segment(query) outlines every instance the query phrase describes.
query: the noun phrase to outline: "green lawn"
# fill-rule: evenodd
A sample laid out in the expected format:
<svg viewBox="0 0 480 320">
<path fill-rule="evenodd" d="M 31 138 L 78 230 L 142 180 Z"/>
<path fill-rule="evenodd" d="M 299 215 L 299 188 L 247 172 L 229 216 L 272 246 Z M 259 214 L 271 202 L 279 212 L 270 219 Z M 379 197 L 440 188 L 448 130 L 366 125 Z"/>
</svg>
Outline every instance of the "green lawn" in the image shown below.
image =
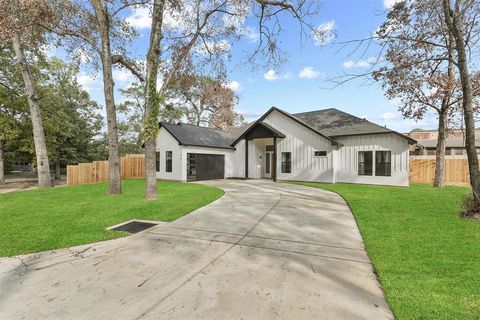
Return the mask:
<svg viewBox="0 0 480 320">
<path fill-rule="evenodd" d="M 9 256 L 71 246 L 120 237 L 128 234 L 123 232 L 107 231 L 104 228 L 132 219 L 141 219 L 171 221 L 207 204 L 223 195 L 223 191 L 217 188 L 194 184 L 167 182 L 158 182 L 158 200 L 154 201 L 143 200 L 144 180 L 127 180 L 122 182 L 123 194 L 115 196 L 108 196 L 106 183 L 38 190 L 15 192 L 0 195 L 0 256 Z"/>
<path fill-rule="evenodd" d="M 336 192 L 343 196 L 351 207 L 366 245 L 368 253 L 374 264 L 390 305 L 397 319 L 480 319 L 480 222 L 476 221 L 459 219 L 457 215 L 461 208 L 462 199 L 470 191 L 464 187 L 449 187 L 438 189 L 424 185 L 413 185 L 408 188 L 343 184 L 298 183 L 304 185 L 322 188 Z"/>
</svg>

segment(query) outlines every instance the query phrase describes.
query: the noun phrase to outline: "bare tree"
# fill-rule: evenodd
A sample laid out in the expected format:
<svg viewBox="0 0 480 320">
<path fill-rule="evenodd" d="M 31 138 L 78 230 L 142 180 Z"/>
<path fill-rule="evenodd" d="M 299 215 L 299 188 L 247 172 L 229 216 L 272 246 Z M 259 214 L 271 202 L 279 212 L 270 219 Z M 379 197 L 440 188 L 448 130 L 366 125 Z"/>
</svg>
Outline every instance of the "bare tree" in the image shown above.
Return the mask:
<svg viewBox="0 0 480 320">
<path fill-rule="evenodd" d="M 457 44 L 456 36 L 446 22 L 442 7 L 433 1 L 398 1 L 387 15 L 387 22 L 382 25 L 373 36 L 362 39 L 343 42 L 342 49 L 354 43 L 354 53 L 360 52 L 362 59 L 367 52 L 371 52 L 373 46 L 379 44 L 376 56 L 369 59 L 370 68 L 365 72 L 350 74 L 345 74 L 331 79 L 337 87 L 351 80 L 373 76 L 374 79 L 382 81 L 388 97 L 400 97 L 402 103 L 400 110 L 406 118 L 421 119 L 430 108 L 439 114 L 439 136 L 437 148 L 437 169 L 434 183 L 437 187 L 443 185 L 443 161 L 445 150 L 446 128 L 448 121 L 456 119 L 458 110 L 457 105 L 464 100 L 464 90 L 461 73 L 455 67 L 460 63 L 456 48 Z M 476 2 L 468 0 L 462 3 L 471 9 L 468 15 L 463 21 L 462 37 L 464 38 L 468 48 L 476 48 L 479 40 L 480 33 L 478 28 L 477 17 L 479 11 L 472 8 Z M 472 98 L 472 105 L 479 99 L 480 90 L 477 72 L 469 75 Z"/>
<path fill-rule="evenodd" d="M 452 7 L 450 0 L 443 0 L 442 5 L 445 21 L 449 31 L 453 34 L 455 41 L 454 47 L 457 55 L 457 61 L 456 65 L 460 74 L 463 96 L 462 105 L 465 124 L 465 138 L 466 148 L 469 166 L 470 182 L 473 192 L 474 204 L 477 211 L 480 207 L 480 173 L 477 154 L 475 144 L 475 125 L 473 101 L 474 93 L 471 76 L 469 70 L 468 51 L 467 47 L 472 37 L 478 36 L 479 28 L 477 20 L 480 9 L 480 4 L 476 1 L 472 0 L 462 1 L 455 0 Z"/>
<path fill-rule="evenodd" d="M 381 82 L 387 96 L 392 99 L 398 99 L 402 102 L 398 109 L 404 117 L 418 120 L 423 118 L 427 112 L 432 111 L 438 113 L 438 136 L 436 154 L 436 167 L 433 185 L 437 187 L 444 187 L 444 167 L 448 124 L 452 117 L 455 105 L 462 100 L 461 87 L 454 69 L 453 36 L 445 28 L 443 15 L 438 13 L 431 3 L 419 2 L 398 2 L 387 14 L 387 21 L 376 31 L 376 37 L 385 53 L 384 60 L 377 59 L 376 69 L 372 74 L 374 79 Z"/>
<path fill-rule="evenodd" d="M 152 80 L 148 80 L 146 85 L 149 92 L 157 91 L 160 102 L 164 100 L 164 95 L 172 80 L 185 65 L 185 61 L 193 61 L 198 64 L 222 68 L 222 59 L 231 45 L 228 39 L 237 39 L 245 35 L 243 25 L 249 15 L 257 16 L 260 39 L 257 47 L 249 57 L 249 61 L 253 62 L 255 57 L 261 54 L 267 57 L 268 63 L 281 62 L 284 58 L 277 43 L 276 39 L 281 30 L 279 15 L 288 14 L 299 23 L 302 35 L 310 35 L 318 31 L 305 20 L 317 12 L 317 2 L 301 0 L 290 1 L 284 0 L 214 0 L 210 1 L 190 0 L 183 1 L 154 1 L 152 15 L 152 31 L 149 52 L 149 56 L 155 54 L 159 57 L 164 57 L 161 67 L 163 76 L 161 85 L 159 89 Z M 145 128 L 146 148 L 146 199 L 155 199 L 156 181 L 155 174 L 155 137 L 158 130 L 157 109 L 154 101 L 151 110 L 147 110 Z M 147 72 L 147 78 L 155 79 L 153 70 Z M 165 17 L 168 13 L 170 22 L 165 26 Z M 153 67 L 155 61 L 147 57 Z M 162 50 L 160 50 L 160 41 L 162 41 Z"/>
<path fill-rule="evenodd" d="M 40 188 L 46 188 L 52 186 L 49 161 L 44 132 L 40 107 L 39 106 L 35 82 L 31 73 L 27 56 L 25 52 L 25 47 L 35 52 L 45 41 L 45 35 L 43 31 L 35 27 L 39 20 L 46 24 L 53 24 L 55 19 L 51 6 L 56 4 L 42 1 L 17 0 L 19 1 L 2 1 L 0 8 L 0 39 L 10 44 L 13 48 L 23 79 L 28 100 L 33 130 L 33 134 L 35 149 L 38 178 L 38 184 Z"/>
<path fill-rule="evenodd" d="M 182 74 L 177 76 L 172 80 L 168 90 L 168 94 L 177 108 L 182 110 L 188 122 L 195 125 L 205 125 L 216 128 L 229 131 L 235 126 L 243 122 L 243 117 L 234 111 L 234 105 L 238 99 L 234 92 L 224 81 L 207 76 L 191 74 Z"/>
</svg>

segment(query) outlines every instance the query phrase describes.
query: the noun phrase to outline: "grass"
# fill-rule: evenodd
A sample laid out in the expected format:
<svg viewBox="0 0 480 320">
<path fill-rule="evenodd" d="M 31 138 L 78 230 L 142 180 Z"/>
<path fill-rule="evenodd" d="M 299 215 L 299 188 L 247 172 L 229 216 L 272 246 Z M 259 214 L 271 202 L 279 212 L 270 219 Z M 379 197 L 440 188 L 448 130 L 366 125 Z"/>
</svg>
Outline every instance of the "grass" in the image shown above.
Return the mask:
<svg viewBox="0 0 480 320">
<path fill-rule="evenodd" d="M 343 196 L 350 206 L 357 221 L 369 255 L 376 269 L 390 305 L 397 319 L 480 319 L 480 222 L 471 220 L 461 220 L 458 216 L 464 196 L 470 191 L 466 187 L 447 187 L 440 189 L 425 185 L 413 185 L 408 188 L 343 184 L 327 184 L 299 182 L 299 184 L 331 190 Z"/>
<path fill-rule="evenodd" d="M 107 183 L 16 192 L 0 194 L 0 256 L 8 256 L 41 251 L 66 247 L 115 238 L 128 235 L 124 232 L 106 231 L 105 228 L 131 219 L 138 219 L 172 221 L 219 198 L 224 193 L 220 189 L 202 185 L 171 182 L 158 182 L 158 201 L 147 201 L 143 199 L 144 184 L 143 180 L 126 180 L 122 182 L 123 194 L 114 196 L 107 196 Z"/>
</svg>

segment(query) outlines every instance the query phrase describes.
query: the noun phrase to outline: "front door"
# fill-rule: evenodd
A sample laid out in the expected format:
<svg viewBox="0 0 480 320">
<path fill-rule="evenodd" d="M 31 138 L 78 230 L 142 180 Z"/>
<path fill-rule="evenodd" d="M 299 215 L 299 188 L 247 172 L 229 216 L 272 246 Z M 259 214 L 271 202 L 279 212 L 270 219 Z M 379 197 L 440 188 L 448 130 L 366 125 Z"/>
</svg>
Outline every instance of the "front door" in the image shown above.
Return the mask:
<svg viewBox="0 0 480 320">
<path fill-rule="evenodd" d="M 264 170 L 265 178 L 271 178 L 272 176 L 272 158 L 273 152 L 267 151 L 266 150 L 265 157 Z"/>
</svg>

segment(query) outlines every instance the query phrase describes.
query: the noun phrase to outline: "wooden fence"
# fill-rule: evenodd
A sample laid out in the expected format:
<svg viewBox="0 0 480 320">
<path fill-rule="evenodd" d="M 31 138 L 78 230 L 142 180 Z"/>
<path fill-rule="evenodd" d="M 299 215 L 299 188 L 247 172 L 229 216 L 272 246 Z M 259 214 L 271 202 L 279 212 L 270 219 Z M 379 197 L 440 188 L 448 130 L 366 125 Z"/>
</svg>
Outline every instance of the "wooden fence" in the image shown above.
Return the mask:
<svg viewBox="0 0 480 320">
<path fill-rule="evenodd" d="M 435 176 L 435 159 L 414 159 L 410 158 L 410 183 L 417 183 L 432 184 Z M 445 168 L 444 172 L 446 184 L 458 184 L 460 185 L 469 184 L 470 180 L 469 179 L 468 164 L 467 159 L 463 158 L 459 159 L 447 159 L 445 161 Z"/>
<path fill-rule="evenodd" d="M 67 185 L 77 185 L 100 182 L 108 180 L 108 161 L 95 161 L 91 163 L 81 163 L 77 165 L 67 165 Z M 145 176 L 145 157 L 141 154 L 130 154 L 121 158 L 121 178 L 126 179 L 132 178 L 143 179 Z"/>
</svg>

